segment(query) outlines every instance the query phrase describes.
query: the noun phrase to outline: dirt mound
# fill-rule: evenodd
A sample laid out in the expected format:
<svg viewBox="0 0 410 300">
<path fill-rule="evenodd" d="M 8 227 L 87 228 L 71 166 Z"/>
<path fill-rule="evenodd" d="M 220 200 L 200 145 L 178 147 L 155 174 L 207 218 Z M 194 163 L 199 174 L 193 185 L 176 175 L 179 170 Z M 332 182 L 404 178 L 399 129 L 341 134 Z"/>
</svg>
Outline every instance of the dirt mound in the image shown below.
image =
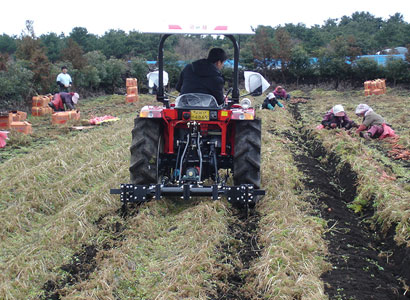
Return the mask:
<svg viewBox="0 0 410 300">
<path fill-rule="evenodd" d="M 82 280 L 87 280 L 89 276 L 95 269 L 97 265 L 95 259 L 98 252 L 97 248 L 94 245 L 84 246 L 82 251 L 74 254 L 69 264 L 62 265 L 60 268 L 62 271 L 66 272 L 66 276 L 55 281 L 49 280 L 43 285 L 44 296 L 40 298 L 43 300 L 56 300 L 60 299 L 65 294 L 61 290 L 67 285 L 72 285 Z"/>
</svg>

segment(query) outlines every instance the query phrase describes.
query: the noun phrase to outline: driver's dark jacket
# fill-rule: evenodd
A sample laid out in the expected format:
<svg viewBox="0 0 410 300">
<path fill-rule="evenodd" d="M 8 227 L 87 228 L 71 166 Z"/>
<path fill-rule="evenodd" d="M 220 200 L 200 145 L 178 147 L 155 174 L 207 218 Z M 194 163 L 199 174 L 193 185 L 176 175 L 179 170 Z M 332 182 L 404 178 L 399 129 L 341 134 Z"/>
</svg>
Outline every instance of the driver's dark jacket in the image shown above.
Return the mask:
<svg viewBox="0 0 410 300">
<path fill-rule="evenodd" d="M 210 62 L 205 59 L 201 59 L 187 65 L 182 71 L 178 82 L 176 88 L 181 94 L 194 93 L 199 93 L 210 94 L 214 96 L 219 104 L 222 104 L 224 101 L 224 95 L 223 93 L 225 80 L 220 70 L 214 64 Z"/>
</svg>

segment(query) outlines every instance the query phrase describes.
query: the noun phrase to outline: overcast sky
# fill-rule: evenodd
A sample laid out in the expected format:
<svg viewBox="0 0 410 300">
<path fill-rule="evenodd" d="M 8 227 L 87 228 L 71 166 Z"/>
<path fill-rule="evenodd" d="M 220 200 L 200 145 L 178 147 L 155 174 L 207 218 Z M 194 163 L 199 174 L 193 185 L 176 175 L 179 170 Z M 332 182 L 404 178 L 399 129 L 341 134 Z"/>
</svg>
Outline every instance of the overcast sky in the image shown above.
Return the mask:
<svg viewBox="0 0 410 300">
<path fill-rule="evenodd" d="M 202 25 L 211 23 L 225 25 L 244 24 L 255 27 L 259 25 L 268 25 L 273 27 L 287 23 L 303 23 L 309 27 L 316 24 L 323 25 L 324 21 L 330 18 L 339 19 L 344 15 L 348 16 L 357 11 L 364 11 L 385 20 L 397 12 L 403 14 L 405 22 L 410 22 L 410 0 L 387 1 L 375 0 L 288 0 L 280 1 L 268 0 L 264 1 L 258 0 L 243 1 L 235 0 L 160 0 L 106 1 L 69 0 L 63 1 L 39 0 L 3 0 L 2 5 L 2 10 L 0 18 L 0 34 L 20 35 L 25 26 L 25 20 L 33 20 L 34 31 L 37 36 L 51 32 L 68 35 L 74 27 L 85 27 L 89 33 L 102 35 L 110 29 L 121 29 L 127 32 L 134 30 L 140 30 L 148 24 L 159 22 L 176 24 L 181 23 L 185 24 Z"/>
</svg>

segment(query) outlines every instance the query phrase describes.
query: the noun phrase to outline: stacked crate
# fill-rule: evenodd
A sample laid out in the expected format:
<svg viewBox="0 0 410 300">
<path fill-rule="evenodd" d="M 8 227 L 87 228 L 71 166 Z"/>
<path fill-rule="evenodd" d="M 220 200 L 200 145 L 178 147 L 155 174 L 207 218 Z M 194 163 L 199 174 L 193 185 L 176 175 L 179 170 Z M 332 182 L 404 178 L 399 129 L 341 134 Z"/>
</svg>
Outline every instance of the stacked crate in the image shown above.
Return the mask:
<svg viewBox="0 0 410 300">
<path fill-rule="evenodd" d="M 80 120 L 80 113 L 81 112 L 72 110 L 73 111 L 56 112 L 52 114 L 52 123 L 53 125 L 58 124 L 64 124 L 69 120 Z"/>
<path fill-rule="evenodd" d="M 27 115 L 25 112 L 17 111 L 11 111 L 13 112 L 1 113 L 0 116 L 0 129 L 12 129 L 25 134 L 31 134 L 32 132 L 32 126 L 29 122 L 25 121 Z"/>
<path fill-rule="evenodd" d="M 13 120 L 12 115 L 8 112 L 0 112 L 0 129 L 10 129 L 10 124 L 11 124 Z"/>
<path fill-rule="evenodd" d="M 47 105 L 51 100 L 52 102 L 53 96 L 51 95 L 39 95 L 37 96 L 32 97 L 32 115 L 35 116 L 41 116 L 51 114 L 53 113 L 53 109 Z"/>
<path fill-rule="evenodd" d="M 139 97 L 138 94 L 137 79 L 135 78 L 127 78 L 126 81 L 126 88 L 127 92 L 126 97 L 126 103 L 129 103 L 138 102 Z"/>
<path fill-rule="evenodd" d="M 381 95 L 386 93 L 386 88 L 385 79 L 375 79 L 377 80 L 368 81 L 364 82 L 365 94 L 365 96 L 374 95 Z"/>
</svg>

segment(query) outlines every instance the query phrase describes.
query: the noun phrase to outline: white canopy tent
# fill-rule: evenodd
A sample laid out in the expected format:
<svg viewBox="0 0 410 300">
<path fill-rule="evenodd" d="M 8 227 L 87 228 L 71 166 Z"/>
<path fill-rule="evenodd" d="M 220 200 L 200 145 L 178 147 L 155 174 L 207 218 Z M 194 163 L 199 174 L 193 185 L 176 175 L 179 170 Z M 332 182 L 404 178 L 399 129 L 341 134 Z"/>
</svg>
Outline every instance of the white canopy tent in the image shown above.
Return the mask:
<svg viewBox="0 0 410 300">
<path fill-rule="evenodd" d="M 148 84 L 149 88 L 153 88 L 155 84 L 158 88 L 159 84 L 159 71 L 154 71 L 147 74 Z M 168 83 L 169 78 L 168 77 L 168 73 L 165 71 L 163 71 L 163 84 L 165 87 Z"/>
</svg>

